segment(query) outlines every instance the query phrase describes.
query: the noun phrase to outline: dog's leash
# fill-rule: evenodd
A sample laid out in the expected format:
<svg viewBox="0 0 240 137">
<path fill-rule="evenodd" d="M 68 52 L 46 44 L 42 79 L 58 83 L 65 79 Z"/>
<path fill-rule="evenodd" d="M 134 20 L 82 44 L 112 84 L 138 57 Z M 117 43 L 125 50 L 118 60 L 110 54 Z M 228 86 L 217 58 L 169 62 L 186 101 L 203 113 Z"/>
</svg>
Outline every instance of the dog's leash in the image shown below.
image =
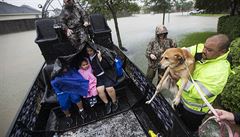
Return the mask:
<svg viewBox="0 0 240 137">
<path fill-rule="evenodd" d="M 219 117 L 216 111 L 213 107 L 207 100 L 203 94 L 201 90 L 194 80 L 193 79 L 193 78 L 185 61 L 184 63 L 185 65 L 189 74 L 191 80 L 194 86 L 201 97 L 204 102 L 216 117 Z"/>
</svg>

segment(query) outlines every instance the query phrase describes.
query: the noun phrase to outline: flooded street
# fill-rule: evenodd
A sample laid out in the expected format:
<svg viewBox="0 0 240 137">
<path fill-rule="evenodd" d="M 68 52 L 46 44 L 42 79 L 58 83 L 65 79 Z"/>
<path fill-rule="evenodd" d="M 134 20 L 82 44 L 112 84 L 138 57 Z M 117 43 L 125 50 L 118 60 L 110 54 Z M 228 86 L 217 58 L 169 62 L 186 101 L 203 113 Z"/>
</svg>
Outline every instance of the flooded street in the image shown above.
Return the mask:
<svg viewBox="0 0 240 137">
<path fill-rule="evenodd" d="M 125 52 L 128 57 L 145 73 L 147 68 L 147 64 L 145 56 L 145 51 L 149 41 L 154 37 L 155 30 L 155 26 L 162 23 L 162 14 L 155 14 L 153 15 L 149 14 L 146 15 L 136 15 L 132 17 L 120 18 L 118 20 L 123 46 L 127 48 L 129 52 Z M 192 32 L 197 32 L 210 31 L 217 32 L 217 25 L 218 17 L 208 17 L 190 16 L 186 13 L 182 14 L 183 13 L 174 13 L 170 15 L 166 14 L 165 25 L 169 32 L 167 36 L 177 42 L 186 34 Z M 114 43 L 117 44 L 117 42 L 114 25 L 113 20 L 109 21 L 110 28 L 112 28 L 112 32 Z"/>
<path fill-rule="evenodd" d="M 0 100 L 0 122 L 1 120 L 0 129 L 0 136 L 4 136 L 6 133 L 19 108 L 22 103 L 24 98 L 29 90 L 44 61 L 44 60 L 38 47 L 34 42 L 36 35 L 35 29 L 34 31 L 29 31 L 11 34 L 4 35 L 0 35 L 0 59 L 1 63 L 0 72 L 0 89 L 1 93 Z M 136 15 L 129 17 L 119 18 L 118 20 L 123 46 L 129 50 L 125 53 L 145 74 L 147 66 L 147 61 L 145 57 L 145 52 L 147 45 L 151 38 L 155 38 L 154 37 L 155 26 L 162 23 L 162 14 L 157 14 L 153 15 L 147 14 L 149 15 Z M 176 41 L 178 41 L 186 34 L 190 32 L 216 31 L 217 25 L 218 17 L 210 17 L 188 16 L 185 12 L 182 16 L 182 13 L 176 13 L 169 15 L 167 13 L 165 24 L 170 32 L 168 36 Z M 112 35 L 114 43 L 117 45 L 117 41 L 115 31 L 113 20 L 108 21 L 109 25 L 112 30 Z"/>
<path fill-rule="evenodd" d="M 0 49 L 0 60 L 1 64 L 0 71 L 0 89 L 1 93 L 0 100 L 0 135 L 1 137 L 5 135 L 11 123 L 24 99 L 35 79 L 44 61 L 44 60 L 38 47 L 34 42 L 36 36 L 35 31 L 26 31 L 28 32 L 13 33 L 15 34 L 0 35 L 0 40 L 1 44 Z"/>
</svg>

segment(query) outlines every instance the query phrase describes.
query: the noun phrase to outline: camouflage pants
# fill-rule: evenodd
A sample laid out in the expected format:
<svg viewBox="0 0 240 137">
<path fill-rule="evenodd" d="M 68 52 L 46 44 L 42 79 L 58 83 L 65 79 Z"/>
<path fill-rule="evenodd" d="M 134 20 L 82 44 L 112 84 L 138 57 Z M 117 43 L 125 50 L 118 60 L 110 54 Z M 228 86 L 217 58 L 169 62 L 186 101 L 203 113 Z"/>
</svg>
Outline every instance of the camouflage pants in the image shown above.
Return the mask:
<svg viewBox="0 0 240 137">
<path fill-rule="evenodd" d="M 160 69 L 162 68 L 154 69 L 150 67 L 148 67 L 146 77 L 152 82 L 155 76 L 157 71 L 158 71 L 158 78 L 157 76 L 158 80 L 157 78 L 158 82 L 159 82 L 165 71 L 166 70 Z"/>
<path fill-rule="evenodd" d="M 73 34 L 69 36 L 69 39 L 74 47 L 79 50 L 80 50 L 84 47 L 85 43 L 88 39 L 88 36 L 86 32 L 83 28 L 78 28 L 80 29 L 73 29 Z"/>
</svg>

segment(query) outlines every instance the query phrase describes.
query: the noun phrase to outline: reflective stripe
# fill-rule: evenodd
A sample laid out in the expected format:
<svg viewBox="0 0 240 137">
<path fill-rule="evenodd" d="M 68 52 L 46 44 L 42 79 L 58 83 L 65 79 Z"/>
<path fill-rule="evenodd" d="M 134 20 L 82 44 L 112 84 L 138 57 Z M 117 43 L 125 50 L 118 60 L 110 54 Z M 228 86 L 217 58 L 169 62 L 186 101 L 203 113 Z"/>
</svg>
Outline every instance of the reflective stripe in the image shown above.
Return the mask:
<svg viewBox="0 0 240 137">
<path fill-rule="evenodd" d="M 195 82 L 196 82 L 201 90 L 201 92 L 202 90 L 204 94 L 209 98 L 214 97 L 212 96 L 216 96 L 210 92 L 202 83 L 196 80 Z M 189 79 L 185 87 L 184 88 L 185 91 L 189 91 L 188 90 L 192 85 L 193 84 Z"/>
<path fill-rule="evenodd" d="M 210 92 L 202 83 L 196 80 L 196 82 L 201 90 L 202 91 L 203 91 L 208 98 L 215 96 L 215 95 Z"/>
<path fill-rule="evenodd" d="M 205 112 L 197 111 L 194 110 L 189 108 L 184 104 L 183 103 L 183 107 L 188 111 L 195 114 L 201 115 L 205 115 L 206 113 Z"/>
<path fill-rule="evenodd" d="M 181 98 L 182 101 L 187 104 L 191 106 L 200 107 L 200 108 L 207 107 L 207 105 L 205 104 L 199 104 L 186 101 L 184 98 Z"/>
<path fill-rule="evenodd" d="M 193 83 L 189 80 L 188 81 L 185 87 L 184 86 L 184 91 L 188 91 L 188 90 Z"/>
<path fill-rule="evenodd" d="M 98 77 L 104 74 L 104 72 L 101 72 L 101 73 L 96 76 Z"/>
</svg>

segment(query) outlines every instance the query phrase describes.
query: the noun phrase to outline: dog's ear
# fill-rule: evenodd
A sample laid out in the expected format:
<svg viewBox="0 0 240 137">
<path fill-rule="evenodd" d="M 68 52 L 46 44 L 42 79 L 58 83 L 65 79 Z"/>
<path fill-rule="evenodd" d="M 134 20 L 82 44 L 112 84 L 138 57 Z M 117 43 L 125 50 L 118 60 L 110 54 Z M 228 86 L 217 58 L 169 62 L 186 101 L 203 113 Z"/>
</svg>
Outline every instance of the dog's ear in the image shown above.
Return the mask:
<svg viewBox="0 0 240 137">
<path fill-rule="evenodd" d="M 180 54 L 177 54 L 173 56 L 178 60 L 180 64 L 184 63 L 185 59 L 184 61 L 184 56 L 183 58 Z"/>
</svg>

